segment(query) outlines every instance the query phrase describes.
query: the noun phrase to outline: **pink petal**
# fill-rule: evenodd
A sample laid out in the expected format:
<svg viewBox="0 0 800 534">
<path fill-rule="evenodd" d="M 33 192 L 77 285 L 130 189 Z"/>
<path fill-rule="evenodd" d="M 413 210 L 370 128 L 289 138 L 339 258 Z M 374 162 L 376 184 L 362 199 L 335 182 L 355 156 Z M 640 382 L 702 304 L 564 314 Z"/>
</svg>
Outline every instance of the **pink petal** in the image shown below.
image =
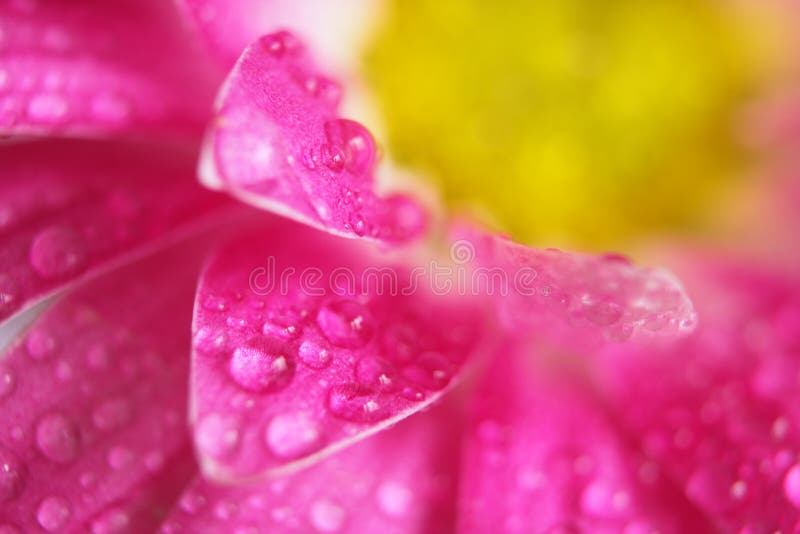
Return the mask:
<svg viewBox="0 0 800 534">
<path fill-rule="evenodd" d="M 388 242 L 405 240 L 419 235 L 425 228 L 425 215 L 421 207 L 409 198 L 399 195 L 380 197 L 376 194 L 373 173 L 377 153 L 375 143 L 370 133 L 358 123 L 341 118 L 337 112 L 341 89 L 338 84 L 321 74 L 311 61 L 302 44 L 286 31 L 262 37 L 246 49 L 226 81 L 217 102 L 217 111 L 207 138 L 200 169 L 201 178 L 207 186 L 226 190 L 244 201 L 330 232 L 349 237 L 361 237 Z"/>
<path fill-rule="evenodd" d="M 193 412 L 194 435 L 203 470 L 215 480 L 271 475 L 311 463 L 417 411 L 441 396 L 473 353 L 480 337 L 481 314 L 470 301 L 462 302 L 449 297 L 437 297 L 422 283 L 409 292 L 410 269 L 388 263 L 364 243 L 340 240 L 293 223 L 283 223 L 231 242 L 215 254 L 199 282 L 194 327 Z"/>
<path fill-rule="evenodd" d="M 206 62 L 188 30 L 182 28 L 178 14 L 170 2 L 147 0 L 44 2 L 12 0 L 2 3 L 0 11 L 0 134 L 65 135 L 93 135 L 117 132 L 197 133 L 201 131 L 219 75 L 213 66 Z"/>
<path fill-rule="evenodd" d="M 175 510 L 162 527 L 162 534 L 190 533 L 194 534 L 262 532 L 301 533 L 313 532 L 410 534 L 421 533 L 438 534 L 452 531 L 455 513 L 459 431 L 457 414 L 449 407 L 437 406 L 431 410 L 408 419 L 389 430 L 365 440 L 301 472 L 251 486 L 221 486 L 199 479 L 184 494 Z"/>
<path fill-rule="evenodd" d="M 696 266 L 694 275 L 701 326 L 694 336 L 661 350 L 614 349 L 604 354 L 601 381 L 624 423 L 641 438 L 645 450 L 657 459 L 666 474 L 679 484 L 689 498 L 711 518 L 720 531 L 750 533 L 795 532 L 800 524 L 800 456 L 800 393 L 800 287 L 795 283 L 745 269 Z"/>
<path fill-rule="evenodd" d="M 572 344 L 585 345 L 599 340 L 624 341 L 634 336 L 641 339 L 656 336 L 672 336 L 689 332 L 695 328 L 696 318 L 692 304 L 678 280 L 666 270 L 639 267 L 618 254 L 592 255 L 564 252 L 557 249 L 533 249 L 501 237 L 484 235 L 474 231 L 462 230 L 450 249 L 453 261 L 467 267 L 471 261 L 477 266 L 469 274 L 471 290 L 492 296 L 498 305 L 498 314 L 505 327 L 514 332 L 531 332 L 561 341 L 570 340 Z"/>
<path fill-rule="evenodd" d="M 4 179 L 0 185 L 0 320 L 5 319 L 66 285 L 91 276 L 136 254 L 140 254 L 204 222 L 225 205 L 223 199 L 197 188 L 193 178 L 193 153 L 175 148 L 68 141 L 53 141 L 0 146 Z"/>
<path fill-rule="evenodd" d="M 534 533 L 542 532 L 651 533 L 710 532 L 709 528 L 676 489 L 660 475 L 657 465 L 633 449 L 608 421 L 597 401 L 574 384 L 540 374 L 517 346 L 500 352 L 491 365 L 473 403 L 467 445 L 462 462 L 462 474 L 459 504 L 459 532 Z"/>
<path fill-rule="evenodd" d="M 371 21 L 376 18 L 377 4 L 366 0 L 340 0 L 333 2 L 321 0 L 181 0 L 180 4 L 203 35 L 214 52 L 227 68 L 232 66 L 245 47 L 261 35 L 283 28 L 289 28 L 310 45 L 316 56 L 340 69 L 350 69 L 360 59 L 359 52 L 361 42 L 367 35 Z"/>
<path fill-rule="evenodd" d="M 151 525 L 159 519 L 152 514 L 157 507 L 145 507 L 148 501 L 163 507 L 192 473 L 192 460 L 187 448 L 190 440 L 185 428 L 192 293 L 202 251 L 195 247 L 181 246 L 95 280 L 49 308 L 0 362 L 0 452 L 3 458 L 0 473 L 0 524 L 7 523 L 25 532 L 83 532 L 91 523 L 96 532 L 116 524 Z"/>
</svg>

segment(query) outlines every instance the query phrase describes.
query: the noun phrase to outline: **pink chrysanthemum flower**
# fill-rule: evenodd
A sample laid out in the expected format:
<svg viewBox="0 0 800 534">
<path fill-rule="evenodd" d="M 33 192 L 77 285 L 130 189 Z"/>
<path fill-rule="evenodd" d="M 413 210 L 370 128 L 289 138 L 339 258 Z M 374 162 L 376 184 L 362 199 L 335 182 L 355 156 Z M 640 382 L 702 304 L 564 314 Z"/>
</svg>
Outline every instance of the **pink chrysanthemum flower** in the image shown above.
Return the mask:
<svg viewBox="0 0 800 534">
<path fill-rule="evenodd" d="M 800 398 L 800 285 L 786 277 L 735 262 L 686 254 L 681 273 L 689 291 L 668 271 L 635 266 L 624 257 L 531 249 L 463 222 L 447 225 L 412 192 L 386 192 L 374 179 L 379 152 L 369 130 L 339 113 L 343 88 L 316 61 L 342 62 L 313 28 L 323 18 L 330 36 L 345 35 L 351 19 L 325 3 L 183 0 L 180 8 L 157 0 L 48 2 L 17 0 L 0 5 L 0 169 L 0 316 L 7 345 L 0 360 L 0 534 L 51 532 L 133 533 L 388 532 L 624 532 L 628 534 L 696 532 L 795 532 L 800 526 Z"/>
</svg>

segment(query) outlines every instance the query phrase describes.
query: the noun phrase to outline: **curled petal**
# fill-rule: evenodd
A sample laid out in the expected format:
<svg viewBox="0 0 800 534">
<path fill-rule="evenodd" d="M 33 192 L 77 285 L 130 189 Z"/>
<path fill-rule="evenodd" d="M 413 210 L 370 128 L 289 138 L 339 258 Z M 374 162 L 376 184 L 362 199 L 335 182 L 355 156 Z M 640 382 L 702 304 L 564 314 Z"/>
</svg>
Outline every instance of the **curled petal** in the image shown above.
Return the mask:
<svg viewBox="0 0 800 534">
<path fill-rule="evenodd" d="M 693 306 L 681 284 L 672 274 L 664 270 L 639 267 L 626 258 L 616 254 L 594 255 L 564 252 L 557 249 L 540 249 L 530 248 L 501 237 L 483 235 L 473 231 L 464 231 L 451 247 L 451 254 L 457 263 L 466 264 L 471 261 L 476 265 L 470 274 L 474 291 L 494 297 L 501 320 L 508 329 L 515 332 L 535 332 L 561 341 L 571 339 L 577 344 L 585 345 L 599 340 L 623 341 L 632 337 L 645 338 L 656 336 L 668 337 L 688 333 L 696 327 L 696 316 Z"/>
<path fill-rule="evenodd" d="M 437 295 L 426 286 L 416 284 L 410 268 L 386 262 L 364 243 L 337 239 L 294 223 L 272 226 L 227 244 L 214 254 L 201 278 L 196 301 L 194 327 L 194 362 L 192 382 L 194 438 L 205 474 L 215 479 L 248 479 L 266 474 L 272 476 L 310 463 L 426 407 L 450 387 L 480 343 L 482 312 L 470 302 Z"/>
<path fill-rule="evenodd" d="M 25 335 L 0 360 L 0 459 L 0 524 L 7 523 L 23 532 L 84 532 L 90 527 L 96 532 L 114 531 L 111 525 L 137 532 L 150 530 L 194 470 L 185 423 L 190 341 L 189 331 L 193 287 L 202 254 L 196 245 L 179 247 L 99 278 L 55 304 L 34 322 Z"/>
<path fill-rule="evenodd" d="M 452 531 L 455 512 L 459 436 L 458 415 L 451 407 L 438 405 L 431 410 L 408 419 L 385 432 L 362 441 L 349 449 L 327 458 L 313 467 L 278 479 L 248 486 L 219 486 L 200 478 L 184 494 L 170 517 L 162 527 L 163 534 L 235 532 L 282 532 L 286 533 L 329 532 L 348 533 L 379 532 L 402 534 L 435 534 Z"/>
<path fill-rule="evenodd" d="M 479 388 L 473 403 L 462 469 L 459 503 L 459 532 L 496 532 L 513 533 L 540 532 L 645 533 L 711 532 L 707 524 L 675 487 L 659 473 L 658 466 L 631 447 L 604 415 L 596 400 L 574 384 L 546 376 L 526 363 L 520 347 L 511 347 L 497 356 Z"/>
<path fill-rule="evenodd" d="M 800 399 L 797 386 L 800 373 L 800 290 L 796 283 L 745 268 L 715 265 L 711 268 L 694 266 L 698 310 L 703 321 L 695 335 L 669 346 L 645 350 L 633 347 L 618 347 L 603 354 L 600 380 L 621 422 L 642 439 L 643 449 L 658 461 L 665 474 L 677 482 L 696 506 L 703 510 L 719 530 L 727 532 L 792 532 L 800 519 L 800 467 L 796 452 L 800 446 Z"/>
<path fill-rule="evenodd" d="M 163 244 L 170 239 L 208 220 L 226 204 L 223 199 L 197 188 L 193 178 L 193 156 L 192 152 L 147 145 L 128 145 L 64 140 L 0 146 L 4 179 L 0 186 L 0 320 L 4 320 L 65 286 L 96 274 L 114 264 Z"/>
<path fill-rule="evenodd" d="M 0 134 L 92 136 L 119 132 L 196 134 L 202 131 L 203 117 L 209 108 L 219 74 L 213 66 L 203 61 L 197 44 L 192 41 L 190 33 L 182 28 L 178 14 L 170 2 L 129 0 L 106 2 L 82 0 L 69 2 L 36 2 L 14 1 L 4 2 L 0 8 L 0 29 L 3 51 L 0 55 Z"/>
<path fill-rule="evenodd" d="M 209 187 L 223 189 L 246 202 L 336 234 L 388 242 L 402 241 L 419 235 L 425 228 L 425 214 L 421 207 L 408 197 L 400 195 L 381 197 L 377 195 L 373 181 L 376 146 L 371 134 L 357 122 L 341 118 L 336 111 L 342 90 L 337 83 L 321 74 L 311 61 L 301 42 L 286 31 L 264 36 L 246 49 L 226 81 L 218 98 L 215 117 L 209 130 L 200 165 L 201 180 Z"/>
<path fill-rule="evenodd" d="M 290 28 L 309 44 L 317 56 L 340 69 L 351 69 L 358 60 L 359 46 L 375 16 L 376 4 L 365 0 L 340 0 L 333 3 L 322 0 L 181 0 L 180 4 L 207 41 L 218 58 L 228 67 L 232 66 L 244 48 L 261 35 L 282 28 Z"/>
</svg>

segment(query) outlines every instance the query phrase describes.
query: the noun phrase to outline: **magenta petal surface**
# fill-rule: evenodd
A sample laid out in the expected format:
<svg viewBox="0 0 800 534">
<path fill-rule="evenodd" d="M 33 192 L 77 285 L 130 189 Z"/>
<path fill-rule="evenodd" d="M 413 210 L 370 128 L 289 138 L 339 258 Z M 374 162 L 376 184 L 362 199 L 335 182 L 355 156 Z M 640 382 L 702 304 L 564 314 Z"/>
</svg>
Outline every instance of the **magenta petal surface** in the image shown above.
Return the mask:
<svg viewBox="0 0 800 534">
<path fill-rule="evenodd" d="M 472 260 L 477 266 L 470 275 L 474 291 L 492 296 L 497 304 L 499 317 L 508 329 L 515 332 L 530 332 L 562 341 L 571 340 L 577 345 L 627 340 L 633 337 L 641 339 L 676 336 L 690 332 L 696 327 L 696 315 L 692 304 L 680 282 L 668 271 L 637 266 L 624 257 L 615 254 L 593 255 L 566 252 L 555 249 L 540 249 L 530 248 L 501 237 L 484 235 L 468 230 L 461 230 L 451 248 L 453 260 L 465 265 Z"/>
<path fill-rule="evenodd" d="M 193 42 L 191 32 L 182 27 L 180 17 L 172 3 L 155 0 L 36 2 L 10 0 L 0 5 L 0 33 L 2 37 L 0 57 L 0 135 L 98 135 L 119 132 L 200 133 L 220 75 L 205 61 L 197 43 Z"/>
<path fill-rule="evenodd" d="M 693 337 L 661 350 L 615 349 L 604 354 L 601 380 L 622 422 L 642 439 L 643 447 L 684 490 L 689 499 L 711 518 L 720 531 L 750 533 L 773 532 L 795 532 L 800 525 L 800 392 L 800 287 L 795 283 L 744 268 L 718 265 L 703 269 L 694 286 L 701 326 Z"/>
<path fill-rule="evenodd" d="M 362 441 L 345 451 L 340 452 L 305 470 L 277 479 L 249 486 L 221 486 L 199 479 L 185 492 L 172 514 L 162 527 L 162 534 L 237 532 L 269 532 L 296 533 L 319 532 L 354 533 L 381 532 L 389 534 L 438 534 L 452 531 L 455 513 L 459 436 L 459 416 L 451 408 L 437 405 L 429 411 L 415 415 L 386 431 Z"/>
<path fill-rule="evenodd" d="M 459 533 L 536 533 L 540 532 L 643 533 L 711 532 L 703 519 L 661 474 L 658 465 L 644 457 L 621 436 L 605 416 L 602 406 L 579 386 L 542 375 L 541 369 L 534 370 L 530 358 L 519 347 L 500 351 L 482 382 L 472 405 L 466 448 L 462 461 L 459 504 Z"/>
<path fill-rule="evenodd" d="M 283 28 L 289 28 L 310 45 L 315 54 L 329 64 L 333 63 L 340 69 L 350 69 L 358 59 L 359 46 L 376 15 L 377 3 L 366 0 L 339 0 L 334 2 L 320 0 L 180 0 L 179 3 L 207 41 L 216 57 L 227 67 L 232 66 L 245 47 L 261 35 Z"/>
<path fill-rule="evenodd" d="M 214 255 L 202 276 L 197 294 L 194 325 L 194 362 L 192 382 L 194 439 L 203 470 L 210 478 L 227 480 L 278 474 L 305 465 L 408 416 L 434 401 L 452 384 L 480 342 L 482 314 L 470 302 L 433 294 L 424 284 L 408 292 L 409 268 L 386 262 L 367 244 L 335 238 L 295 223 L 283 223 L 227 244 Z M 382 278 L 373 277 L 377 268 Z"/>
<path fill-rule="evenodd" d="M 153 247 L 209 219 L 225 205 L 224 199 L 195 187 L 193 167 L 193 152 L 174 148 L 64 140 L 0 146 L 3 180 L 0 184 L 0 320 L 5 319 L 57 290 Z"/>
<path fill-rule="evenodd" d="M 0 525 L 8 523 L 23 532 L 84 532 L 91 527 L 94 532 L 117 532 L 109 527 L 127 525 L 123 532 L 142 532 L 158 523 L 157 511 L 169 505 L 169 498 L 193 472 L 185 421 L 189 362 L 191 307 L 194 284 L 202 253 L 183 246 L 97 279 L 47 309 L 0 361 Z"/>
<path fill-rule="evenodd" d="M 376 193 L 373 175 L 377 147 L 369 131 L 357 122 L 341 118 L 337 112 L 341 89 L 339 85 L 319 72 L 299 40 L 286 31 L 264 36 L 246 49 L 227 79 L 217 100 L 216 113 L 208 133 L 200 168 L 201 179 L 209 187 L 223 189 L 246 202 L 336 234 L 388 242 L 402 241 L 418 236 L 426 227 L 426 218 L 424 210 L 410 198 L 402 195 L 382 197 Z"/>
</svg>

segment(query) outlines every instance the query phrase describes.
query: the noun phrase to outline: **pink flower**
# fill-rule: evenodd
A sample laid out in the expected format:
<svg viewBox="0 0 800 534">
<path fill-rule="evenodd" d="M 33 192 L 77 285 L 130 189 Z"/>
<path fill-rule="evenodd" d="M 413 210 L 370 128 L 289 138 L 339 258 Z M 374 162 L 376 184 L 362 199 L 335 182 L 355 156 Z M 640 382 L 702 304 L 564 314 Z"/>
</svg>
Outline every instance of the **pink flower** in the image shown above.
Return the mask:
<svg viewBox="0 0 800 534">
<path fill-rule="evenodd" d="M 310 13 L 331 5 L 311 1 L 305 11 L 291 2 L 181 1 L 181 9 L 159 1 L 42 3 L 18 0 L 0 7 L 0 128 L 9 141 L 0 146 L 0 314 L 9 343 L 0 363 L 0 534 L 47 532 L 552 532 L 788 532 L 800 528 L 800 466 L 797 462 L 800 293 L 794 281 L 729 262 L 688 259 L 684 271 L 700 317 L 679 281 L 665 270 L 638 267 L 618 255 L 594 256 L 528 248 L 464 224 L 453 225 L 447 245 L 436 241 L 435 218 L 412 193 L 384 192 L 374 181 L 378 150 L 367 128 L 339 114 L 342 86 L 320 70 L 313 53 L 346 64 L 317 36 Z M 350 17 L 338 15 L 324 35 L 349 34 Z M 286 31 L 274 31 L 276 22 L 296 29 L 309 43 Z"/>
</svg>

